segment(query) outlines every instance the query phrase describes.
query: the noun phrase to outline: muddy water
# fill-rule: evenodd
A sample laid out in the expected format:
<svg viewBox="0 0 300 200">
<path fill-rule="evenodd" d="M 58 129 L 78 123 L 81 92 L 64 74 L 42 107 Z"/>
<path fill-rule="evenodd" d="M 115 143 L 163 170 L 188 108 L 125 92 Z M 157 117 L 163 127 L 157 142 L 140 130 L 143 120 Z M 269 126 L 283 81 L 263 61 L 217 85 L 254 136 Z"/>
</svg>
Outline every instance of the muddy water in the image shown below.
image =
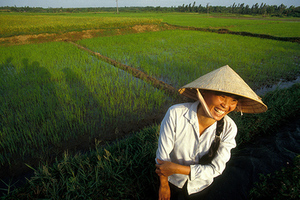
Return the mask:
<svg viewBox="0 0 300 200">
<path fill-rule="evenodd" d="M 266 86 L 259 89 L 255 91 L 259 96 L 262 96 L 268 92 L 273 91 L 277 89 L 283 89 L 291 87 L 292 85 L 296 83 L 300 83 L 300 76 L 297 76 L 295 80 L 291 81 L 283 81 L 283 80 L 276 84 L 272 86 Z"/>
<path fill-rule="evenodd" d="M 286 125 L 270 135 L 258 138 L 254 142 L 242 145 L 232 151 L 232 158 L 228 163 L 223 175 L 216 178 L 212 186 L 212 192 L 209 193 L 208 199 L 227 199 L 247 199 L 248 194 L 254 183 L 259 180 L 259 173 L 266 174 L 282 169 L 281 168 L 291 164 L 294 157 L 300 154 L 300 116 L 290 120 Z"/>
</svg>

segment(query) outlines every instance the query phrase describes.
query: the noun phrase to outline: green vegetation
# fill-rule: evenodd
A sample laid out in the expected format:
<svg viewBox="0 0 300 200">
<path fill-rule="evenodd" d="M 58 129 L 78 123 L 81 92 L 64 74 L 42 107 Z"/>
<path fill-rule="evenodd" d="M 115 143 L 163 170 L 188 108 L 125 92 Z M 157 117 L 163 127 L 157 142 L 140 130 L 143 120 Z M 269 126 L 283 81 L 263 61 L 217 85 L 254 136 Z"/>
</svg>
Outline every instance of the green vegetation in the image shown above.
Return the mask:
<svg viewBox="0 0 300 200">
<path fill-rule="evenodd" d="M 29 179 L 26 186 L 11 193 L 10 183 L 4 192 L 12 199 L 36 197 L 40 198 L 77 199 L 81 198 L 130 199 L 152 199 L 157 189 L 157 178 L 154 172 L 154 160 L 159 126 L 148 127 L 113 145 L 101 146 L 106 140 L 115 139 L 123 131 L 128 134 L 139 128 L 138 123 L 163 110 L 165 106 L 170 106 L 175 100 L 162 91 L 139 79 L 133 77 L 125 71 L 118 69 L 79 49 L 70 43 L 59 42 L 4 47 L 0 47 L 0 169 L 0 174 L 17 163 L 21 165 L 35 159 L 42 165 L 35 170 L 35 176 Z M 77 43 L 112 59 L 140 70 L 177 88 L 212 70 L 227 64 L 233 68 L 254 89 L 273 84 L 282 79 L 290 80 L 299 75 L 299 44 L 241 36 L 186 30 L 165 30 L 165 31 L 120 35 L 81 40 Z M 1 28 L 1 38 L 25 34 L 56 33 L 96 29 L 114 30 L 118 28 L 146 24 L 151 26 L 166 23 L 181 26 L 214 29 L 225 29 L 285 37 L 299 37 L 299 20 L 289 21 L 276 18 L 234 18 L 226 16 L 189 13 L 124 13 L 117 15 L 110 13 L 69 13 L 51 14 L 11 13 L 0 13 L 0 20 L 5 22 Z M 299 84 L 287 90 L 280 90 L 266 94 L 262 100 L 270 107 L 267 113 L 256 115 L 231 114 L 240 129 L 237 139 L 238 144 L 251 141 L 253 137 L 268 133 L 290 117 L 299 117 Z M 72 150 L 87 150 L 89 147 L 94 150 L 74 156 Z M 54 166 L 49 162 L 56 160 Z M 91 147 L 95 141 L 96 148 Z M 59 157 L 64 154 L 62 161 Z"/>
<path fill-rule="evenodd" d="M 291 43 L 260 39 L 248 37 L 239 37 L 232 35 L 228 35 L 205 32 L 193 31 L 171 30 L 173 31 L 152 32 L 136 34 L 131 34 L 112 37 L 107 37 L 88 39 L 79 41 L 78 43 L 87 47 L 92 50 L 125 64 L 136 67 L 140 69 L 148 74 L 166 82 L 178 88 L 199 77 L 199 75 L 207 73 L 219 66 L 227 64 L 233 68 L 250 86 L 256 89 L 266 84 L 272 84 L 277 82 L 281 79 L 290 79 L 294 76 L 299 73 L 299 45 L 295 43 Z"/>
<path fill-rule="evenodd" d="M 197 13 L 220 13 L 225 14 L 229 13 L 236 14 L 258 15 L 269 16 L 278 16 L 282 17 L 286 16 L 293 17 L 300 17 L 299 13 L 300 7 L 291 6 L 289 7 L 283 4 L 279 5 L 268 5 L 265 3 L 260 4 L 256 3 L 252 6 L 244 3 L 238 4 L 234 3 L 228 7 L 224 6 L 215 6 L 208 3 L 205 5 L 196 5 L 196 1 L 192 1 L 188 4 L 184 4 L 173 7 L 161 7 L 159 6 L 155 7 L 151 6 L 143 7 L 120 7 L 119 10 L 121 12 L 172 12 Z M 94 12 L 116 12 L 116 7 L 100 7 L 78 8 L 47 8 L 33 7 L 11 7 L 5 6 L 7 7 L 0 7 L 0 11 L 5 12 L 17 12 L 50 13 L 57 13 L 66 12 L 71 13 Z"/>
<path fill-rule="evenodd" d="M 156 17 L 163 19 L 162 23 L 163 22 L 174 25 L 196 27 L 200 28 L 213 29 L 227 29 L 231 31 L 242 32 L 246 32 L 260 34 L 265 34 L 274 36 L 285 37 L 300 37 L 299 31 L 300 29 L 300 21 L 296 19 L 290 21 L 285 19 L 272 17 L 268 18 L 257 17 L 249 16 L 225 15 L 215 14 L 210 15 L 200 14 L 169 13 L 164 13 L 162 14 L 157 14 Z M 147 16 L 150 17 L 149 13 Z"/>
<path fill-rule="evenodd" d="M 21 198 L 27 199 L 34 198 L 75 199 L 154 199 L 157 193 L 158 180 L 154 170 L 154 161 L 159 131 L 159 126 L 154 126 L 146 128 L 126 139 L 103 148 L 98 148 L 86 154 L 79 154 L 75 156 L 69 156 L 65 154 L 63 159 L 56 162 L 53 166 L 43 165 L 39 168 L 35 170 L 35 175 L 29 180 L 25 186 L 7 195 L 8 199 Z M 300 117 L 298 111 L 300 107 L 299 101 L 300 89 L 300 84 L 298 84 L 289 89 L 270 92 L 264 102 L 269 106 L 269 111 L 263 115 L 248 115 L 246 118 L 239 116 L 244 122 L 238 126 L 245 131 L 239 131 L 238 135 L 237 142 L 241 143 L 241 138 L 246 137 L 248 141 L 259 135 L 257 135 L 267 123 L 269 126 L 265 127 L 265 131 L 275 127 L 270 122 L 276 116 L 280 122 L 290 116 Z M 268 184 L 277 186 L 277 183 L 263 181 L 263 189 L 256 189 L 256 192 L 251 192 L 257 195 L 266 189 L 267 193 L 261 193 L 271 198 L 284 199 L 286 193 L 292 192 L 290 197 L 299 196 L 299 192 L 297 189 L 299 185 L 299 178 L 294 176 L 299 175 L 299 162 L 296 167 L 287 173 L 283 173 L 280 179 L 286 184 L 282 187 L 284 192 L 269 193 Z M 252 138 L 249 138 L 248 133 L 244 128 L 253 126 L 253 123 L 257 124 L 259 128 L 252 133 Z M 278 98 L 282 93 L 290 99 L 287 103 L 282 104 L 282 98 Z M 278 110 L 278 105 L 282 106 Z M 293 191 L 288 189 L 293 187 Z"/>
<path fill-rule="evenodd" d="M 1 121 L 0 130 L 1 136 L 0 153 L 0 166 L 9 163 L 14 163 L 17 157 L 22 160 L 31 157 L 44 160 L 52 153 L 58 153 L 65 149 L 62 141 L 77 140 L 85 135 L 88 143 L 88 138 L 99 136 L 103 138 L 114 138 L 115 136 L 104 135 L 105 131 L 113 130 L 127 123 L 132 123 L 136 124 L 155 111 L 158 111 L 167 100 L 164 93 L 142 81 L 133 77 L 125 72 L 109 65 L 67 43 L 56 42 L 40 44 L 6 47 L 0 47 L 2 53 L 0 57 L 3 62 L 0 65 L 0 105 Z"/>
<path fill-rule="evenodd" d="M 256 137 L 263 135 L 267 135 L 277 130 L 277 128 L 285 123 L 289 118 L 296 117 L 299 115 L 298 112 L 300 109 L 300 84 L 296 84 L 289 89 L 283 90 L 277 90 L 268 93 L 263 97 L 263 101 L 268 105 L 268 110 L 267 112 L 255 115 L 251 114 L 244 114 L 243 117 L 240 117 L 240 113 L 230 113 L 230 115 L 238 126 L 239 132 L 236 138 L 237 143 L 239 144 L 251 141 Z M 255 126 L 252 125 L 255 124 Z"/>
<path fill-rule="evenodd" d="M 44 33 L 56 33 L 76 31 L 87 30 L 91 29 L 104 28 L 115 28 L 128 26 L 132 26 L 138 24 L 157 24 L 161 22 L 161 20 L 157 19 L 138 18 L 130 17 L 109 17 L 101 16 L 93 14 L 70 14 L 64 15 L 42 14 L 28 14 L 24 13 L 20 14 L 14 13 L 0 13 L 0 17 L 1 25 L 0 33 L 1 37 L 5 37 L 17 35 L 35 34 Z"/>
<path fill-rule="evenodd" d="M 300 184 L 300 155 L 294 158 L 294 163 L 290 166 L 283 168 L 279 171 L 269 174 L 265 175 L 261 174 L 260 177 L 260 182 L 256 183 L 254 188 L 250 192 L 250 199 L 266 199 L 271 198 L 275 200 L 286 199 L 300 199 L 300 190 L 299 192 Z"/>
<path fill-rule="evenodd" d="M 212 15 L 200 14 L 170 13 L 123 13 L 119 15 L 111 13 L 78 13 L 72 14 L 68 13 L 60 14 L 23 13 L 0 13 L 0 21 L 3 21 L 0 31 L 0 37 L 6 37 L 18 35 L 36 34 L 43 33 L 62 33 L 74 31 L 79 31 L 93 29 L 112 29 L 144 24 L 154 24 L 158 25 L 162 23 L 167 23 L 173 25 L 194 27 L 208 29 L 227 29 L 231 31 L 255 33 L 281 37 L 299 37 L 300 21 L 296 19 L 289 20 L 280 18 L 266 18 L 246 16 L 227 15 L 213 14 Z"/>
</svg>

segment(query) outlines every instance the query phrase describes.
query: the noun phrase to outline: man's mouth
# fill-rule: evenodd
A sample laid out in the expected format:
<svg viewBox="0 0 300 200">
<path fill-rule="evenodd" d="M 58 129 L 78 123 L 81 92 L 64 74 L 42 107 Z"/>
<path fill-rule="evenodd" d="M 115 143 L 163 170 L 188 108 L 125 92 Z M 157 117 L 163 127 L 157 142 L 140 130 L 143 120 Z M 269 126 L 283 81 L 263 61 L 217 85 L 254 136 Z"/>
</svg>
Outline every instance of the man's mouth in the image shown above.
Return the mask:
<svg viewBox="0 0 300 200">
<path fill-rule="evenodd" d="M 225 112 L 226 111 L 216 108 L 214 109 L 217 114 L 219 115 L 223 115 Z"/>
</svg>

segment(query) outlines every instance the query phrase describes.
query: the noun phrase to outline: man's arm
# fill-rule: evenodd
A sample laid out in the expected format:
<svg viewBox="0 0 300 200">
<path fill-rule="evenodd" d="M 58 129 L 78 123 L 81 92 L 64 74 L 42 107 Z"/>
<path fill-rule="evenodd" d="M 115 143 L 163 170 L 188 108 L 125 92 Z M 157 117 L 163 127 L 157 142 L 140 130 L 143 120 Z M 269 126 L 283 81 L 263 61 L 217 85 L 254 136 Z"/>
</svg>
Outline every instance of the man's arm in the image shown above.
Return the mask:
<svg viewBox="0 0 300 200">
<path fill-rule="evenodd" d="M 159 200 L 170 200 L 171 194 L 171 193 L 168 181 L 168 177 L 164 176 L 161 175 L 160 177 L 159 175 L 160 179 L 159 195 Z"/>
<path fill-rule="evenodd" d="M 158 164 L 156 164 L 156 172 L 159 176 L 163 176 L 167 177 L 174 174 L 178 174 L 189 175 L 191 170 L 190 166 L 186 166 L 182 165 L 167 161 L 164 161 L 157 159 Z"/>
</svg>

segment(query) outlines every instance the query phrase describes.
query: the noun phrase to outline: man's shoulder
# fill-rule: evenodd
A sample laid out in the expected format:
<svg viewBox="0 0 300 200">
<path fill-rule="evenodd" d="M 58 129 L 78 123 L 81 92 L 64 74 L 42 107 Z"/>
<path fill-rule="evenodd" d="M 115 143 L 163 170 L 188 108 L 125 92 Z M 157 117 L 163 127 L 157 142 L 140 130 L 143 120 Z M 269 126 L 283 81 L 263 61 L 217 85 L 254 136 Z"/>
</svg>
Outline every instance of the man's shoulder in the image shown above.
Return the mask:
<svg viewBox="0 0 300 200">
<path fill-rule="evenodd" d="M 168 109 L 171 111 L 173 111 L 178 112 L 187 110 L 191 108 L 194 103 L 195 102 L 188 102 L 186 103 L 182 103 L 173 105 Z"/>
</svg>

